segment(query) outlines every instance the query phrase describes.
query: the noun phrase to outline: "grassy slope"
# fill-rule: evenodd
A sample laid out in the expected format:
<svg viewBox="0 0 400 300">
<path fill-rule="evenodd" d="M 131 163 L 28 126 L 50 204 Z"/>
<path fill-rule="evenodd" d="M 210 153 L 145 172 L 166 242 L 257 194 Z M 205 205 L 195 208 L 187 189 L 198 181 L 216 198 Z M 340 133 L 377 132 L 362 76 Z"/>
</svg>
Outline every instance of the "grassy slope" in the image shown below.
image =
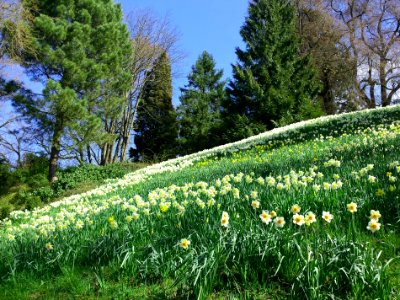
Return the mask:
<svg viewBox="0 0 400 300">
<path fill-rule="evenodd" d="M 118 187 L 109 192 L 108 199 L 117 196 L 128 199 L 139 193 L 144 199 L 150 191 L 173 184 L 178 186 L 203 181 L 218 187 L 217 179 L 222 179 L 225 175 L 243 173 L 252 177 L 253 183 L 228 179 L 241 192 L 238 200 L 231 192 L 214 197 L 220 207 L 211 207 L 206 213 L 195 207 L 187 207 L 186 217 L 178 218 L 171 207 L 171 215 L 154 213 L 153 217 L 136 223 L 128 228 L 122 227 L 126 213 L 118 207 L 113 207 L 108 211 L 93 218 L 95 224 L 105 223 L 106 227 L 101 226 L 85 231 L 91 243 L 86 243 L 83 235 L 70 250 L 84 245 L 105 259 L 100 262 L 86 258 L 77 262 L 74 268 L 63 260 L 59 260 L 61 267 L 38 265 L 41 272 L 22 265 L 12 280 L 5 279 L 0 287 L 6 299 L 43 298 L 152 298 L 177 298 L 188 296 L 188 290 L 200 285 L 204 286 L 211 298 L 223 298 L 228 295 L 246 295 L 250 298 L 286 298 L 290 295 L 303 297 L 301 287 L 319 287 L 316 292 L 328 295 L 326 285 L 335 285 L 329 282 L 313 283 L 315 277 L 302 268 L 300 261 L 310 248 L 317 259 L 308 261 L 307 267 L 312 262 L 315 268 L 350 265 L 345 271 L 361 268 L 367 259 L 372 270 L 364 270 L 341 279 L 349 281 L 354 285 L 346 290 L 349 298 L 368 295 L 369 289 L 364 290 L 357 280 L 366 280 L 369 284 L 375 280 L 366 277 L 378 274 L 392 279 L 392 296 L 400 290 L 398 259 L 391 264 L 386 274 L 376 272 L 385 261 L 396 256 L 400 250 L 398 219 L 398 190 L 391 192 L 387 189 L 392 185 L 398 186 L 398 182 L 391 184 L 388 180 L 389 163 L 398 160 L 399 128 L 369 132 L 355 132 L 354 128 L 348 130 L 351 134 L 343 136 L 333 131 L 332 124 L 303 127 L 302 138 L 297 134 L 283 137 L 277 136 L 261 140 L 263 145 L 238 152 L 231 152 L 232 147 L 207 158 L 201 158 L 193 165 L 179 171 L 153 175 L 143 183 L 126 187 Z M 307 188 L 297 187 L 289 190 L 274 188 L 256 182 L 257 178 L 271 176 L 278 180 L 293 171 L 301 178 L 301 172 L 307 173 L 313 165 L 325 176 L 319 180 L 316 175 L 312 184 L 334 183 L 336 173 L 344 184 L 343 189 L 315 192 L 310 184 Z M 334 215 L 334 222 L 329 226 L 321 221 L 309 228 L 297 227 L 291 223 L 290 207 L 294 204 L 299 204 L 303 210 L 315 212 L 319 218 L 323 210 L 330 210 Z M 273 226 L 263 227 L 258 216 L 262 209 L 275 210 L 287 220 L 287 226 L 281 231 L 277 231 Z M 373 235 L 365 229 L 370 209 L 379 209 L 383 216 L 383 228 Z M 280 266 L 278 252 L 297 259 L 284 261 L 286 270 L 280 270 L 278 276 L 263 275 L 262 268 Z M 182 284 L 171 288 L 171 270 L 177 257 L 185 262 L 174 272 Z M 224 231 L 219 224 L 222 210 L 228 211 L 231 217 L 229 231 Z M 251 191 L 257 191 L 261 207 L 257 212 L 252 209 L 246 195 L 251 197 Z M 174 246 L 183 236 L 193 241 L 189 251 L 183 252 Z M 121 234 L 109 230 L 106 219 L 113 215 L 122 229 Z M 351 201 L 357 202 L 359 209 L 354 218 L 346 210 L 346 204 Z M 374 164 L 374 168 L 364 177 L 357 179 L 352 172 L 359 172 L 369 164 Z M 141 260 L 141 264 L 127 263 L 125 268 L 120 268 L 129 253 Z M 341 168 L 323 165 L 329 158 L 341 161 Z M 217 277 L 202 272 L 201 263 L 216 273 Z M 328 280 L 333 276 L 321 270 L 319 280 Z M 224 236 L 230 241 L 235 240 L 240 241 L 241 245 L 221 241 L 220 236 Z M 54 262 L 58 257 L 45 257 L 49 253 L 42 252 L 42 259 Z M 201 282 L 191 286 L 191 278 L 198 274 Z M 376 176 L 378 180 L 376 184 L 368 181 L 368 174 Z M 343 249 L 353 249 L 352 255 L 341 256 Z M 341 137 L 327 139 L 326 131 Z M 201 258 L 215 261 L 217 266 L 209 265 Z M 382 197 L 375 194 L 378 188 L 386 191 Z M 336 258 L 340 263 L 335 264 L 335 260 L 324 261 L 323 257 Z M 115 244 L 125 245 L 130 246 L 105 249 Z M 234 257 L 227 251 L 231 247 L 237 251 Z M 242 144 L 239 148 L 247 148 L 252 142 Z M 376 254 L 383 250 L 380 260 L 376 260 Z M 114 239 L 95 237 L 96 233 Z M 216 285 L 204 282 L 208 279 L 215 281 Z M 251 271 L 262 278 L 252 278 Z M 177 192 L 177 199 L 181 201 L 182 193 Z M 314 139 L 322 133 L 325 139 Z M 137 250 L 128 252 L 132 244 Z M 217 252 L 224 258 L 210 255 Z M 370 287 L 385 288 L 385 284 Z M 111 253 L 118 257 L 104 257 Z M 258 261 L 263 254 L 267 259 Z M 189 267 L 197 264 L 196 271 Z M 259 249 L 264 245 L 270 245 L 263 250 Z M 294 282 L 296 287 L 294 292 L 291 287 Z M 258 253 L 256 260 L 250 258 Z M 224 286 L 228 286 L 228 291 L 224 292 Z M 79 255 L 86 257 L 83 250 Z M 280 251 L 266 251 L 274 248 Z M 357 126 L 367 127 L 365 123 Z M 229 261 L 229 270 L 225 269 Z M 138 239 L 137 232 L 142 233 Z"/>
</svg>

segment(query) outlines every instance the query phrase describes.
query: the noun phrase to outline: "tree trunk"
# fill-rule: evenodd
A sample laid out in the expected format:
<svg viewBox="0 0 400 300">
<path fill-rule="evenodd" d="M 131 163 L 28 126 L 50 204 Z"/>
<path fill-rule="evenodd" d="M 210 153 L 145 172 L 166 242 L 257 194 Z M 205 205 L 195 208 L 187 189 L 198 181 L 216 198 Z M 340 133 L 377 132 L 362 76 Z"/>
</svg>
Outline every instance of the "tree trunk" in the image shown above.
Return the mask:
<svg viewBox="0 0 400 300">
<path fill-rule="evenodd" d="M 107 157 L 106 164 L 108 164 L 112 163 L 112 152 L 114 143 L 110 144 L 108 144 Z"/>
<path fill-rule="evenodd" d="M 125 160 L 128 146 L 131 134 L 131 130 L 133 129 L 134 122 L 137 112 L 141 97 L 139 95 L 136 102 L 134 107 L 130 106 L 130 110 L 128 114 L 127 115 L 127 119 L 123 127 L 123 131 L 122 136 L 123 139 L 121 149 L 120 156 L 120 160 L 121 162 Z"/>
<path fill-rule="evenodd" d="M 373 64 L 372 59 L 368 58 L 368 63 L 369 67 L 368 74 L 368 81 L 370 93 L 370 97 L 365 97 L 365 101 L 367 102 L 367 108 L 371 109 L 376 107 L 376 105 L 375 88 L 376 84 L 372 74 L 373 72 Z"/>
<path fill-rule="evenodd" d="M 114 151 L 114 155 L 112 161 L 114 164 L 117 160 L 121 145 L 121 136 L 117 138 L 118 142 L 117 140 L 117 144 Z"/>
<path fill-rule="evenodd" d="M 106 150 L 107 152 L 107 144 L 104 144 L 102 147 L 101 152 L 101 156 L 100 165 L 104 166 L 106 163 L 106 159 L 107 155 Z"/>
<path fill-rule="evenodd" d="M 90 164 L 92 163 L 92 159 L 90 145 L 87 145 L 86 147 L 88 162 Z"/>
<path fill-rule="evenodd" d="M 332 94 L 332 89 L 330 83 L 328 71 L 327 69 L 323 70 L 322 71 L 320 80 L 322 83 L 322 89 L 320 93 L 323 101 L 323 104 L 324 110 L 327 115 L 331 115 L 336 113 L 336 106 L 333 95 Z"/>
<path fill-rule="evenodd" d="M 79 149 L 79 164 L 82 165 L 84 164 L 85 160 L 84 150 L 81 146 Z"/>
<path fill-rule="evenodd" d="M 58 116 L 57 115 L 52 141 L 52 143 L 50 155 L 50 162 L 49 166 L 48 181 L 53 182 L 56 176 L 55 175 L 58 167 L 58 163 L 60 150 L 61 140 L 63 129 L 63 122 L 62 117 Z"/>
<path fill-rule="evenodd" d="M 129 136 L 124 136 L 123 139 L 121 150 L 120 158 L 120 162 L 123 162 L 125 160 L 127 149 L 129 138 Z"/>
<path fill-rule="evenodd" d="M 380 57 L 379 76 L 380 80 L 381 100 L 381 106 L 384 107 L 390 105 L 390 100 L 388 97 L 387 90 L 386 71 L 386 67 L 387 63 L 384 57 Z"/>
</svg>

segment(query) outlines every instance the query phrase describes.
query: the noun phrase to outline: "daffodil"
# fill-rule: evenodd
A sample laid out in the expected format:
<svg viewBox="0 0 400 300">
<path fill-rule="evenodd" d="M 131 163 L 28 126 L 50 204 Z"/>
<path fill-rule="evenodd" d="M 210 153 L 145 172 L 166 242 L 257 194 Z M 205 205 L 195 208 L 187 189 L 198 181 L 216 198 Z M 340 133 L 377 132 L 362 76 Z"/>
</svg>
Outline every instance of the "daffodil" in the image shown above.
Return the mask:
<svg viewBox="0 0 400 300">
<path fill-rule="evenodd" d="M 235 199 L 239 199 L 240 195 L 240 193 L 239 189 L 235 188 L 234 188 L 232 192 L 233 192 L 233 196 Z"/>
<path fill-rule="evenodd" d="M 268 224 L 272 221 L 272 218 L 269 212 L 267 211 L 262 211 L 262 214 L 260 214 L 260 217 L 263 223 Z"/>
<path fill-rule="evenodd" d="M 49 251 L 53 249 L 53 245 L 49 242 L 50 243 L 46 243 L 45 248 Z"/>
<path fill-rule="evenodd" d="M 276 217 L 274 221 L 275 225 L 280 228 L 282 228 L 285 224 L 286 223 L 283 217 Z"/>
<path fill-rule="evenodd" d="M 331 189 L 331 184 L 327 182 L 324 182 L 323 185 L 324 190 L 328 190 Z"/>
<path fill-rule="evenodd" d="M 79 229 L 83 228 L 84 224 L 83 221 L 79 220 L 75 223 L 77 224 L 74 226 L 78 229 Z"/>
<path fill-rule="evenodd" d="M 381 224 L 376 220 L 372 219 L 368 224 L 367 229 L 374 233 L 374 232 L 379 230 L 381 226 Z"/>
<path fill-rule="evenodd" d="M 257 200 L 253 200 L 251 204 L 251 205 L 254 209 L 258 209 L 260 205 L 260 202 Z"/>
<path fill-rule="evenodd" d="M 292 213 L 295 214 L 299 213 L 301 209 L 301 207 L 297 204 L 296 204 L 292 206 L 291 209 Z"/>
<path fill-rule="evenodd" d="M 293 215 L 293 223 L 297 225 L 301 226 L 305 224 L 304 216 L 302 215 L 297 214 Z"/>
<path fill-rule="evenodd" d="M 354 213 L 357 212 L 357 204 L 353 202 L 352 202 L 348 204 L 347 205 L 347 209 L 350 213 Z"/>
<path fill-rule="evenodd" d="M 311 212 L 307 212 L 305 216 L 305 224 L 308 226 L 313 223 L 316 222 L 316 217 L 314 213 L 310 211 Z"/>
<path fill-rule="evenodd" d="M 333 216 L 330 212 L 326 211 L 323 211 L 322 217 L 326 222 L 330 223 L 333 218 Z"/>
<path fill-rule="evenodd" d="M 118 228 L 118 224 L 115 220 L 111 222 L 109 222 L 111 228 L 114 230 Z"/>
<path fill-rule="evenodd" d="M 370 213 L 370 219 L 377 221 L 380 219 L 381 215 L 379 211 L 371 210 Z"/>
<path fill-rule="evenodd" d="M 319 191 L 321 186 L 317 184 L 314 184 L 313 187 L 314 192 L 318 192 Z"/>
<path fill-rule="evenodd" d="M 191 244 L 190 240 L 186 239 L 181 239 L 180 243 L 180 247 L 186 250 L 190 245 Z"/>
<path fill-rule="evenodd" d="M 229 215 L 228 213 L 224 211 L 222 214 L 221 221 L 220 221 L 222 226 L 227 227 L 228 227 L 229 223 Z"/>
</svg>

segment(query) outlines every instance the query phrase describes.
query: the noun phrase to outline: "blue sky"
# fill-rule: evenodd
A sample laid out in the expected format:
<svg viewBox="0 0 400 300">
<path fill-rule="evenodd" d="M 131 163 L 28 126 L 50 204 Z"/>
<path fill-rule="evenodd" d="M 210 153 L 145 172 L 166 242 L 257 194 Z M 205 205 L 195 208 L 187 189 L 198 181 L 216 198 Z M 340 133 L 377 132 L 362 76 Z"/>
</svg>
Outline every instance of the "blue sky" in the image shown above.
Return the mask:
<svg viewBox="0 0 400 300">
<path fill-rule="evenodd" d="M 174 104 L 177 105 L 180 93 L 179 88 L 184 86 L 187 82 L 186 77 L 200 54 L 205 50 L 209 52 L 214 57 L 218 69 L 224 69 L 224 78 L 231 78 L 231 64 L 236 62 L 235 47 L 243 47 L 243 43 L 239 32 L 247 14 L 248 0 L 134 0 L 118 0 L 117 2 L 121 3 L 124 13 L 127 14 L 133 11 L 147 9 L 155 13 L 156 16 L 162 17 L 167 16 L 180 34 L 178 43 L 181 49 L 186 55 L 186 57 L 179 67 L 180 76 L 173 79 L 174 93 Z"/>
</svg>

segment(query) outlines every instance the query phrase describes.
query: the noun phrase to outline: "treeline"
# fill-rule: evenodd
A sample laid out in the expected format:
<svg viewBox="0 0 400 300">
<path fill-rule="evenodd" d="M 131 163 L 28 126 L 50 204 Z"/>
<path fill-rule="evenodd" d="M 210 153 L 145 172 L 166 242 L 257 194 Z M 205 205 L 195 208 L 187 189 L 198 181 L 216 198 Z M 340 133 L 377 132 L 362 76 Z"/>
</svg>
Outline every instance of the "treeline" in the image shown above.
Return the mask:
<svg viewBox="0 0 400 300">
<path fill-rule="evenodd" d="M 80 164 L 86 163 L 103 165 L 125 161 L 129 158 L 135 161 L 158 161 L 198 151 L 253 135 L 272 128 L 327 114 L 393 104 L 399 99 L 400 3 L 388 0 L 322 0 L 318 1 L 292 0 L 254 0 L 249 3 L 248 14 L 240 31 L 245 47 L 236 49 L 237 61 L 232 64 L 232 78 L 225 80 L 211 54 L 204 51 L 193 65 L 185 86 L 181 88 L 180 103 L 175 109 L 172 103 L 172 65 L 182 57 L 176 46 L 176 33 L 166 21 L 142 12 L 124 19 L 120 5 L 111 0 L 39 1 L 33 0 L 9 1 L 2 0 L 1 33 L 1 61 L 3 66 L 11 61 L 22 66 L 32 80 L 40 82 L 45 88 L 40 92 L 30 90 L 17 82 L 0 79 L 1 98 L 11 100 L 17 116 L 6 120 L 0 124 L 6 131 L 0 139 L 1 146 L 17 156 L 17 166 L 21 164 L 24 153 L 34 149 L 45 151 L 49 160 L 48 179 L 53 182 L 61 159 L 73 159 Z"/>
</svg>

